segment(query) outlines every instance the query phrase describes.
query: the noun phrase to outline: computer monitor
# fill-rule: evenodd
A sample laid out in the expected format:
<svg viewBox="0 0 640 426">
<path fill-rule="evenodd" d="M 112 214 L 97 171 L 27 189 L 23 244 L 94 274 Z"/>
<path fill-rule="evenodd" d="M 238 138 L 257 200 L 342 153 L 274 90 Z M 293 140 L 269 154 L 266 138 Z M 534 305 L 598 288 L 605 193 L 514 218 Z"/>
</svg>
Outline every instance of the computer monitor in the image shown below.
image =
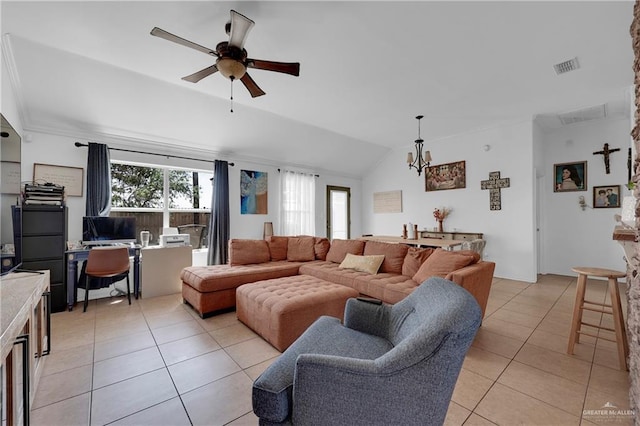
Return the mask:
<svg viewBox="0 0 640 426">
<path fill-rule="evenodd" d="M 135 217 L 115 217 L 85 216 L 83 219 L 83 232 L 82 243 L 85 245 L 98 245 L 136 242 L 136 226 Z"/>
</svg>

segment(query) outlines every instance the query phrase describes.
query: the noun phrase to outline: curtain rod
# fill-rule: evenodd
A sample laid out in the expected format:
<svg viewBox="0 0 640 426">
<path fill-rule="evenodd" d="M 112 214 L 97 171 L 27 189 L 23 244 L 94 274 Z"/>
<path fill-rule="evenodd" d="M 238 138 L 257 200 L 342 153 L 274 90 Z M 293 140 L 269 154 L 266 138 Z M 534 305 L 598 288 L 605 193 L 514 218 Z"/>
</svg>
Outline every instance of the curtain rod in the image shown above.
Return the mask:
<svg viewBox="0 0 640 426">
<path fill-rule="evenodd" d="M 117 148 L 108 147 L 109 150 L 113 150 L 126 152 L 143 154 L 160 156 L 168 158 L 173 158 L 205 162 L 212 163 L 212 160 L 207 160 L 195 158 L 179 156 L 167 154 L 162 154 L 142 151 Z M 75 142 L 75 147 L 88 147 L 88 144 L 83 144 L 79 142 Z M 235 163 L 227 163 L 233 167 Z"/>
<path fill-rule="evenodd" d="M 314 178 L 315 177 L 317 178 L 321 176 L 318 174 L 314 174 Z M 276 170 L 279 172 L 281 172 L 281 169 L 279 168 Z"/>
</svg>

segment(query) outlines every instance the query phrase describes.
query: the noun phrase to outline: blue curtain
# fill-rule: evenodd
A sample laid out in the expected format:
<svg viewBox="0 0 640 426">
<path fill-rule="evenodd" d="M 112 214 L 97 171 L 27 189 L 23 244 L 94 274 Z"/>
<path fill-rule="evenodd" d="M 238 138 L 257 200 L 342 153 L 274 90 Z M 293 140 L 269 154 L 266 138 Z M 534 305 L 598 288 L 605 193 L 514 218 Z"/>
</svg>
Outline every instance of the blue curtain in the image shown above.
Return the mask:
<svg viewBox="0 0 640 426">
<path fill-rule="evenodd" d="M 110 155 L 108 146 L 104 144 L 88 142 L 88 146 L 86 203 L 85 216 L 109 216 L 111 205 L 111 185 L 110 162 Z M 110 286 L 114 281 L 112 278 L 91 278 L 89 284 L 91 289 L 101 288 Z M 84 262 L 81 271 L 77 285 L 84 289 L 86 261 Z"/>
<path fill-rule="evenodd" d="M 219 160 L 215 160 L 214 165 L 214 172 L 212 202 L 212 214 L 210 215 L 208 241 L 208 265 L 226 264 L 228 260 L 228 243 L 230 231 L 229 204 L 228 162 Z"/>
<path fill-rule="evenodd" d="M 108 145 L 89 142 L 88 147 L 87 176 L 86 215 L 87 216 L 108 216 L 111 208 L 111 190 L 110 157 Z"/>
</svg>

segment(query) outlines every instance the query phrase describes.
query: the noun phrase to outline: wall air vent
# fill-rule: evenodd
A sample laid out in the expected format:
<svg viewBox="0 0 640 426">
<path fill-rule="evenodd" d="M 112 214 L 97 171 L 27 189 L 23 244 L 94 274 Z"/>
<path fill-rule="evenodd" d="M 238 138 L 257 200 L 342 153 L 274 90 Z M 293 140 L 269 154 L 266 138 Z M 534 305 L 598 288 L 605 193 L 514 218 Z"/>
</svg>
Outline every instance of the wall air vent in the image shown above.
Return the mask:
<svg viewBox="0 0 640 426">
<path fill-rule="evenodd" d="M 607 104 L 582 109 L 559 114 L 558 115 L 560 122 L 564 125 L 568 125 L 587 121 L 606 118 L 607 116 Z"/>
<path fill-rule="evenodd" d="M 577 57 L 574 57 L 574 58 L 554 65 L 554 69 L 557 75 L 560 75 L 568 72 L 573 71 L 579 68 L 579 65 Z"/>
</svg>

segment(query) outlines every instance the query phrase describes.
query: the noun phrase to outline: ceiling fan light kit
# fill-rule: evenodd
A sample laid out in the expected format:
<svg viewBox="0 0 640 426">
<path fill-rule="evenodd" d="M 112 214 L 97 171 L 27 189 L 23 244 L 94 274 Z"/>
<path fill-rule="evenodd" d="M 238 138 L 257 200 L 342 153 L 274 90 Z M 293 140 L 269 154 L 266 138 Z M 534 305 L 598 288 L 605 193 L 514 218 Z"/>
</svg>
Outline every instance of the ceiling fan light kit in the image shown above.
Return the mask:
<svg viewBox="0 0 640 426">
<path fill-rule="evenodd" d="M 225 24 L 225 30 L 230 40 L 218 43 L 215 50 L 200 45 L 170 33 L 157 27 L 152 29 L 151 35 L 162 38 L 216 57 L 216 63 L 181 79 L 192 83 L 196 83 L 208 76 L 218 72 L 231 81 L 240 80 L 250 93 L 252 97 L 262 96 L 266 93 L 257 85 L 247 72 L 247 67 L 299 76 L 300 64 L 269 61 L 249 58 L 244 46 L 248 34 L 255 24 L 252 20 L 231 9 L 231 20 Z"/>
<path fill-rule="evenodd" d="M 424 156 L 422 152 L 424 140 L 420 136 L 420 120 L 424 117 L 421 115 L 415 117 L 418 121 L 418 139 L 415 140 L 415 149 L 416 153 L 415 160 L 413 153 L 409 152 L 407 156 L 407 162 L 409 169 L 414 168 L 417 170 L 418 176 L 421 176 L 422 170 L 428 168 L 432 159 L 430 151 L 426 150 L 424 152 Z"/>
</svg>

